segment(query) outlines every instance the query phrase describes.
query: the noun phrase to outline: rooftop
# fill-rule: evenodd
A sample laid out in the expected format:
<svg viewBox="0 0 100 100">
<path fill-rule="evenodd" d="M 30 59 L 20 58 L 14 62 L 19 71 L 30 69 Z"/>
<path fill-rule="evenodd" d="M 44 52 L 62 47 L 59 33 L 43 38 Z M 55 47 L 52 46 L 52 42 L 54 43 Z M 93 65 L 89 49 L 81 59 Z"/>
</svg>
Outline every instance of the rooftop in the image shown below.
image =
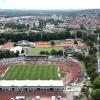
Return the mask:
<svg viewBox="0 0 100 100">
<path fill-rule="evenodd" d="M 1 80 L 0 82 L 0 86 L 63 86 L 63 81 L 59 80 Z"/>
</svg>

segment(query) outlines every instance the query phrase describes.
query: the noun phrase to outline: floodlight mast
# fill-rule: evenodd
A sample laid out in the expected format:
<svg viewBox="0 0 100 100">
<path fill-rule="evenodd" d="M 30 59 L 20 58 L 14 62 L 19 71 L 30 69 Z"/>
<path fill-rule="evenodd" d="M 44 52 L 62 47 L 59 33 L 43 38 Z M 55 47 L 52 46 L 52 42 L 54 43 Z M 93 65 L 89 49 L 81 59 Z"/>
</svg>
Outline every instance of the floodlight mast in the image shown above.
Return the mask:
<svg viewBox="0 0 100 100">
<path fill-rule="evenodd" d="M 96 44 L 97 50 L 97 71 L 99 75 L 100 73 L 100 53 L 99 46 L 100 46 L 99 42 L 100 40 L 99 35 L 98 33 L 97 42 L 97 46 Z"/>
</svg>

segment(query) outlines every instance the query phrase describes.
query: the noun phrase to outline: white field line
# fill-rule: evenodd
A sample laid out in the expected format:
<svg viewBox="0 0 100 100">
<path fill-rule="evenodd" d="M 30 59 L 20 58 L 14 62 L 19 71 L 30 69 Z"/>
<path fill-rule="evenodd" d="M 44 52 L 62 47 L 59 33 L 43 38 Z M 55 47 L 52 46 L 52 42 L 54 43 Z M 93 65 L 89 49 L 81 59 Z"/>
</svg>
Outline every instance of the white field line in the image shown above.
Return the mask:
<svg viewBox="0 0 100 100">
<path fill-rule="evenodd" d="M 59 66 L 58 68 L 58 77 L 61 77 L 60 72 Z"/>
<path fill-rule="evenodd" d="M 1 76 L 2 78 L 4 76 L 9 69 L 10 68 L 9 66 Z"/>
</svg>

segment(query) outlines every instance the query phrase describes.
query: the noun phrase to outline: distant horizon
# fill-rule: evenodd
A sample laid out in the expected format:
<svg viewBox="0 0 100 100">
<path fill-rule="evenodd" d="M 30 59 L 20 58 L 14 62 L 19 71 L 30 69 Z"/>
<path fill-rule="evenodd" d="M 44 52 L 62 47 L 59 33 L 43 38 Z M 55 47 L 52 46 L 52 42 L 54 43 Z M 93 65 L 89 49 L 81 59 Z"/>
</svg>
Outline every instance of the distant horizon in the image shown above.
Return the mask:
<svg viewBox="0 0 100 100">
<path fill-rule="evenodd" d="M 39 10 L 42 11 L 40 10 L 48 11 L 46 10 L 53 11 L 72 11 L 85 10 L 100 10 L 100 8 L 87 8 L 85 9 L 0 9 L 1 10 Z"/>
</svg>

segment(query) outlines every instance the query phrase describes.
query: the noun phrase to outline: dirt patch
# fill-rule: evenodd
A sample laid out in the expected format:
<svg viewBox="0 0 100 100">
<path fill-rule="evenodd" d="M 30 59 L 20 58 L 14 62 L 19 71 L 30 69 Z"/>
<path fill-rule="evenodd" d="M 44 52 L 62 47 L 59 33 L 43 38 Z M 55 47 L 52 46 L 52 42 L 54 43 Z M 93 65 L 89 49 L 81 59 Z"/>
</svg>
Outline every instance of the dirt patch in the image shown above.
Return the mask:
<svg viewBox="0 0 100 100">
<path fill-rule="evenodd" d="M 7 48 L 10 49 L 14 47 L 14 43 L 12 42 L 8 42 L 3 45 L 2 46 L 3 48 Z"/>
<path fill-rule="evenodd" d="M 42 42 L 35 42 L 35 47 L 38 48 L 48 48 L 52 47 L 50 43 L 51 42 L 44 42 L 40 41 Z"/>
</svg>

